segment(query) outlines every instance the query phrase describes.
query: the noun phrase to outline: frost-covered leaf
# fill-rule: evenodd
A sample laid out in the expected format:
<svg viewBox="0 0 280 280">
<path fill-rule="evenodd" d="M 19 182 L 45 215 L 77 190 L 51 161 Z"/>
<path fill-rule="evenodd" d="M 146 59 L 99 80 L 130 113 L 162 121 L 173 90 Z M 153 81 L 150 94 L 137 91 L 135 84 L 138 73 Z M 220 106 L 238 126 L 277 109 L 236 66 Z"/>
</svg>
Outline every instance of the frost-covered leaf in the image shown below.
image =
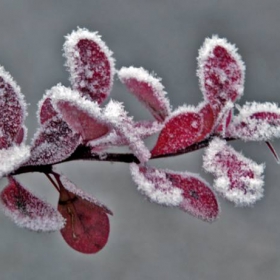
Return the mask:
<svg viewBox="0 0 280 280">
<path fill-rule="evenodd" d="M 0 66 L 0 113 L 1 111 L 0 120 L 0 148 L 10 146 L 23 124 L 23 122 L 26 116 L 26 104 L 23 96 L 19 87 L 15 82 L 11 76 L 4 68 Z M 8 143 L 6 146 L 2 144 L 6 142 Z"/>
<path fill-rule="evenodd" d="M 140 102 L 144 104 L 155 118 L 159 121 L 163 121 L 170 115 L 171 109 L 169 101 L 166 97 L 166 93 L 160 79 L 148 73 L 145 69 L 141 68 L 129 67 L 122 67 L 118 73 L 119 78 L 123 84 L 125 84 L 128 89 Z"/>
<path fill-rule="evenodd" d="M 174 153 L 187 147 L 195 143 L 201 137 L 203 122 L 202 115 L 198 113 L 196 109 L 191 107 L 182 107 L 177 110 L 173 112 L 169 119 L 166 122 L 164 127 L 161 132 L 159 136 L 156 144 L 151 153 L 154 156 L 167 154 Z"/>
<path fill-rule="evenodd" d="M 70 74 L 70 81 L 74 89 L 79 91 L 84 96 L 94 101 L 101 103 L 105 100 L 110 93 L 113 82 L 113 77 L 115 72 L 114 65 L 114 61 L 112 57 L 112 53 L 101 39 L 97 32 L 90 32 L 86 29 L 77 28 L 77 31 L 74 31 L 66 37 L 66 41 L 63 47 L 66 60 L 66 66 Z"/>
<path fill-rule="evenodd" d="M 228 130 L 231 136 L 242 139 L 248 141 L 267 141 L 276 138 L 280 138 L 280 109 L 276 104 L 267 102 L 265 103 L 259 103 L 254 102 L 250 103 L 246 103 L 243 107 L 239 108 L 240 111 L 238 116 L 234 117 L 234 118 Z"/>
<path fill-rule="evenodd" d="M 52 97 L 52 102 L 57 112 L 59 112 L 63 120 L 66 121 L 70 128 L 75 132 L 81 135 L 82 139 L 86 142 L 99 138 L 107 134 L 112 130 L 112 126 L 106 119 L 102 113 L 100 107 L 94 102 L 85 99 L 85 98 L 80 96 L 78 92 L 69 89 L 59 85 L 54 91 L 55 93 Z"/>
<path fill-rule="evenodd" d="M 214 110 L 219 112 L 222 106 L 224 106 L 226 102 L 231 101 L 233 102 L 243 94 L 244 87 L 245 66 L 235 46 L 229 43 L 224 39 L 214 36 L 211 38 L 207 38 L 199 51 L 198 59 L 198 66 L 197 75 L 199 79 L 200 86 L 205 99 L 209 102 Z"/>
<path fill-rule="evenodd" d="M 9 217 L 20 227 L 26 228 L 35 231 L 42 231 L 46 232 L 59 230 L 64 227 L 65 221 L 58 211 L 49 204 L 38 198 L 31 193 L 27 190 L 17 181 L 13 177 L 9 177 L 9 183 L 7 187 L 5 187 L 1 193 L 1 203 L 5 214 Z"/>
<path fill-rule="evenodd" d="M 23 145 L 13 145 L 6 149 L 0 149 L 0 178 L 14 171 L 18 168 L 28 160 L 30 156 L 30 147 L 22 144 Z"/>
<path fill-rule="evenodd" d="M 131 174 L 134 181 L 138 186 L 138 190 L 147 197 L 151 201 L 163 205 L 177 207 L 200 219 L 210 222 L 216 219 L 219 213 L 219 206 L 216 198 L 206 182 L 196 175 L 188 172 L 177 172 L 165 170 L 161 170 L 145 166 L 140 166 L 134 163 L 130 165 Z"/>
<path fill-rule="evenodd" d="M 72 131 L 66 123 L 58 117 L 53 117 L 53 118 L 44 123 L 44 124 L 36 133 L 32 141 L 31 154 L 30 160 L 26 163 L 29 165 L 37 165 L 52 164 L 63 160 L 71 155 L 75 150 L 80 143 L 80 136 Z"/>
<path fill-rule="evenodd" d="M 61 186 L 60 191 L 60 196 L 58 206 L 58 210 L 66 220 L 66 226 L 61 231 L 62 236 L 69 246 L 82 253 L 89 254 L 96 253 L 102 249 L 107 243 L 110 229 L 109 219 L 107 214 L 111 214 L 111 211 L 103 205 L 99 203 L 96 199 L 86 194 L 82 191 L 78 190 L 76 186 L 64 177 L 61 181 L 64 186 Z"/>
<path fill-rule="evenodd" d="M 263 196 L 263 185 L 264 183 L 263 178 L 264 164 L 259 165 L 236 151 L 231 147 L 227 145 L 226 141 L 222 140 L 218 138 L 214 138 L 207 149 L 205 150 L 205 154 L 203 158 L 203 166 L 206 171 L 212 173 L 215 177 L 214 187 L 217 192 L 223 195 L 223 196 L 237 205 L 242 206 L 251 205 Z"/>
<path fill-rule="evenodd" d="M 131 117 L 127 116 L 127 112 L 124 109 L 121 103 L 114 101 L 110 101 L 105 108 L 104 115 L 112 125 L 119 136 L 120 135 L 127 142 L 129 147 L 134 154 L 139 160 L 139 161 L 143 163 L 149 160 L 150 156 L 150 153 L 140 136 L 135 129 L 135 125 Z"/>
</svg>

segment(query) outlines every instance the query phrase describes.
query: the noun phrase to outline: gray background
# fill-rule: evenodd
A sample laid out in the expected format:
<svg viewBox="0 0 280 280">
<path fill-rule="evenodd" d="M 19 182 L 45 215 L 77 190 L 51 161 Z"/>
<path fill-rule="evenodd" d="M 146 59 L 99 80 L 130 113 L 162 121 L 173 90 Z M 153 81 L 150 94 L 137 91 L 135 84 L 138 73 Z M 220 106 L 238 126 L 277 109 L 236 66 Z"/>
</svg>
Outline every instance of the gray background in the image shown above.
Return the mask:
<svg viewBox="0 0 280 280">
<path fill-rule="evenodd" d="M 139 194 L 130 178 L 127 165 L 103 163 L 70 163 L 57 167 L 79 186 L 92 193 L 113 210 L 110 238 L 106 247 L 97 255 L 83 255 L 74 251 L 65 244 L 59 233 L 39 234 L 16 228 L 1 212 L 0 217 L 0 279 L 42 280 L 49 279 L 96 279 L 149 280 L 188 279 L 192 280 L 243 279 L 279 279 L 280 271 L 280 180 L 279 167 L 264 144 L 252 143 L 245 144 L 235 142 L 234 146 L 258 162 L 266 162 L 265 197 L 252 208 L 236 208 L 220 198 L 222 211 L 220 220 L 210 225 L 198 220 L 179 210 L 164 208 L 148 202 Z M 202 100 L 195 73 L 197 51 L 205 37 L 217 34 L 236 44 L 247 66 L 245 95 L 240 102 L 251 101 L 280 101 L 280 4 L 278 0 L 209 0 L 205 1 L 175 0 L 101 0 L 50 0 L 46 1 L 30 0 L 0 0 L 0 62 L 14 77 L 22 89 L 30 106 L 26 123 L 29 128 L 29 140 L 37 127 L 36 106 L 45 90 L 60 82 L 69 86 L 68 78 L 61 52 L 64 36 L 78 26 L 99 31 L 108 45 L 114 52 L 118 68 L 131 65 L 142 66 L 151 71 L 155 71 L 163 80 L 174 108 L 183 103 L 195 105 Z M 166 160 L 153 161 L 155 166 L 200 173 L 211 183 L 213 178 L 204 173 L 201 167 L 201 151 L 195 153 Z M 17 178 L 28 187 L 55 204 L 58 196 L 45 178 L 37 174 L 27 174 Z M 111 97 L 125 102 L 127 109 L 139 119 L 146 117 L 147 113 L 126 91 L 117 80 Z M 280 152 L 280 141 L 275 141 L 275 147 Z M 155 139 L 147 141 L 151 148 Z M 1 187 L 7 182 L 2 178 Z"/>
</svg>

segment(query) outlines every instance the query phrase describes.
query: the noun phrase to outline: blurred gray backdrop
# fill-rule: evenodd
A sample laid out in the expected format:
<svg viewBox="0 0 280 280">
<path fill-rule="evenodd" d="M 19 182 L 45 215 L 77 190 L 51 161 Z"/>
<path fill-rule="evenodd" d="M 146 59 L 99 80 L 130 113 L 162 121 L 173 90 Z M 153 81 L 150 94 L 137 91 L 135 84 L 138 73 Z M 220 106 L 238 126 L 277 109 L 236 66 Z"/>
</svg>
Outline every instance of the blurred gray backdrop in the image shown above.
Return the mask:
<svg viewBox="0 0 280 280">
<path fill-rule="evenodd" d="M 222 212 L 219 220 L 212 224 L 205 223 L 175 209 L 168 209 L 148 202 L 138 193 L 132 181 L 126 164 L 86 163 L 78 162 L 60 165 L 58 168 L 80 187 L 92 193 L 111 208 L 115 215 L 111 219 L 111 234 L 107 245 L 98 255 L 83 255 L 69 248 L 58 233 L 38 234 L 17 228 L 1 212 L 0 217 L 0 279 L 43 280 L 49 279 L 142 280 L 171 280 L 268 279 L 280 279 L 280 169 L 264 144 L 235 142 L 234 146 L 258 162 L 266 162 L 265 197 L 252 208 L 238 208 L 220 199 Z M 0 0 L 0 63 L 10 72 L 21 87 L 29 106 L 29 115 L 26 122 L 30 140 L 37 127 L 36 106 L 45 90 L 60 82 L 69 86 L 68 78 L 61 52 L 64 36 L 78 26 L 99 32 L 114 54 L 117 67 L 135 65 L 156 72 L 162 79 L 174 108 L 183 103 L 195 105 L 202 100 L 196 77 L 196 61 L 197 51 L 205 37 L 217 34 L 236 44 L 247 66 L 245 94 L 240 101 L 271 101 L 280 102 L 280 0 L 196 0 L 108 0 L 47 0 Z M 203 172 L 201 166 L 202 151 L 166 160 L 153 161 L 155 166 L 178 170 L 186 170 L 199 173 L 211 183 L 213 178 Z M 21 182 L 41 196 L 56 204 L 57 194 L 42 175 L 30 174 L 17 177 Z M 124 101 L 127 109 L 138 119 L 146 118 L 147 112 L 132 98 L 117 80 L 112 93 L 112 98 Z M 280 140 L 273 143 L 280 153 Z M 146 142 L 151 148 L 154 138 Z M 6 180 L 1 178 L 1 187 L 5 186 Z"/>
</svg>

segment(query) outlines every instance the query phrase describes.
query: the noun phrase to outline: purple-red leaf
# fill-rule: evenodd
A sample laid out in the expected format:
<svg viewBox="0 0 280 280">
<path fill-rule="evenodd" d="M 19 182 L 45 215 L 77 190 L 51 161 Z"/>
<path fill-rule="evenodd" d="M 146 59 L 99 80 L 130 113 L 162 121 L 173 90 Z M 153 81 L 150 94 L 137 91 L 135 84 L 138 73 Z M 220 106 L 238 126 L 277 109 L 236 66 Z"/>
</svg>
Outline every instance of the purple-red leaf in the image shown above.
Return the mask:
<svg viewBox="0 0 280 280">
<path fill-rule="evenodd" d="M 151 152 L 152 156 L 162 155 L 171 153 L 175 153 L 195 143 L 201 136 L 203 124 L 203 120 L 201 115 L 195 111 L 192 111 L 188 108 L 185 108 L 175 111 L 170 118 L 166 123 L 159 136 L 157 142 L 155 146 Z"/>
<path fill-rule="evenodd" d="M 112 130 L 112 126 L 101 111 L 100 107 L 94 102 L 87 100 L 83 97 L 80 96 L 78 92 L 71 90 L 60 85 L 57 85 L 53 90 L 52 103 L 57 111 L 59 112 L 62 118 L 69 126 L 73 131 L 81 135 L 84 142 L 91 141 L 106 135 Z"/>
<path fill-rule="evenodd" d="M 215 112 L 219 112 L 224 105 L 229 101 L 233 102 L 243 94 L 243 88 L 245 72 L 245 67 L 243 62 L 234 45 L 232 45 L 225 40 L 217 37 L 216 35 L 211 38 L 207 38 L 199 51 L 198 62 L 198 68 L 197 72 L 201 89 L 205 98 L 211 105 Z"/>
<path fill-rule="evenodd" d="M 101 37 L 95 32 L 90 32 L 86 29 L 80 29 L 79 27 L 77 31 L 73 31 L 70 35 L 66 36 L 66 41 L 64 45 L 64 55 L 66 58 L 66 64 L 67 68 L 70 73 L 70 80 L 74 89 L 78 91 L 84 96 L 94 101 L 101 103 L 105 100 L 110 93 L 112 86 L 115 69 L 114 68 L 114 61 L 112 57 L 112 53 L 101 39 Z"/>
<path fill-rule="evenodd" d="M 163 205 L 177 207 L 200 219 L 210 222 L 216 219 L 219 213 L 219 206 L 216 198 L 206 182 L 196 175 L 188 172 L 176 172 L 165 170 L 161 170 L 145 166 L 140 166 L 134 163 L 130 167 L 133 180 L 138 186 L 138 190 L 147 197 L 148 197 L 150 201 Z"/>
<path fill-rule="evenodd" d="M 19 87 L 15 82 L 8 72 L 5 71 L 3 67 L 0 66 L 0 110 L 1 114 L 0 119 L 0 148 L 6 148 L 11 145 L 18 132 L 21 128 L 23 124 L 24 119 L 26 115 L 26 104 L 23 96 Z"/>
<path fill-rule="evenodd" d="M 205 154 L 203 158 L 203 166 L 206 171 L 212 173 L 215 177 L 214 187 L 217 192 L 223 195 L 223 196 L 237 205 L 244 206 L 253 204 L 263 196 L 263 178 L 264 164 L 259 165 L 236 151 L 231 147 L 227 145 L 226 141 L 222 140 L 218 138 L 214 138 L 207 149 L 205 150 Z"/>
<path fill-rule="evenodd" d="M 7 187 L 5 187 L 1 193 L 1 200 L 5 214 L 9 217 L 20 227 L 21 227 L 36 231 L 45 231 L 43 232 L 60 230 L 65 225 L 65 221 L 58 211 L 49 204 L 43 201 L 35 196 L 27 190 L 18 182 L 12 177 L 9 177 L 9 183 Z"/>
<path fill-rule="evenodd" d="M 44 123 L 44 124 L 36 133 L 32 142 L 31 152 L 31 156 L 27 164 L 30 165 L 37 165 L 52 164 L 63 160 L 71 155 L 76 149 L 80 142 L 80 136 L 72 131 L 66 123 L 58 117 L 53 117 L 53 118 Z"/>
<path fill-rule="evenodd" d="M 142 68 L 128 67 L 130 68 L 123 67 L 118 73 L 119 78 L 123 84 L 125 84 L 129 91 L 142 103 L 143 103 L 155 118 L 157 120 L 161 122 L 165 120 L 170 114 L 171 110 L 170 106 L 169 101 L 166 97 L 166 93 L 160 79 L 155 77 Z"/>
<path fill-rule="evenodd" d="M 96 253 L 102 249 L 107 243 L 110 230 L 109 219 L 107 214 L 111 214 L 111 211 L 95 199 L 81 191 L 67 179 L 64 177 L 61 181 L 65 188 L 61 185 L 60 191 L 60 195 L 58 207 L 59 211 L 66 220 L 66 226 L 61 231 L 62 236 L 69 246 L 73 248 L 73 249 L 82 253 L 89 254 Z"/>
</svg>

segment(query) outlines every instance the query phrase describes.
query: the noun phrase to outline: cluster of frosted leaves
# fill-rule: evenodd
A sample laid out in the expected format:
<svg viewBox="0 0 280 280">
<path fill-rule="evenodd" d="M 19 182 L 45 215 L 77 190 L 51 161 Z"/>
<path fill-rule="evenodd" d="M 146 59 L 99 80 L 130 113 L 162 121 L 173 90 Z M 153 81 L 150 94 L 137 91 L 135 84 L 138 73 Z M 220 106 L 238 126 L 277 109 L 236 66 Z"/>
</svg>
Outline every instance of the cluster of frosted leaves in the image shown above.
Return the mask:
<svg viewBox="0 0 280 280">
<path fill-rule="evenodd" d="M 229 43 L 224 39 L 214 36 L 211 38 L 207 38 L 199 51 L 197 74 L 204 101 L 196 106 L 181 106 L 173 111 L 166 109 L 162 119 L 163 127 L 160 132 L 157 142 L 151 152 L 152 159 L 154 158 L 181 153 L 198 145 L 204 140 L 214 138 L 205 152 L 203 168 L 215 176 L 214 189 L 225 198 L 241 206 L 251 205 L 263 196 L 263 177 L 264 165 L 256 163 L 242 155 L 229 146 L 221 139 L 227 137 L 245 140 L 262 141 L 268 141 L 274 138 L 280 137 L 280 109 L 276 104 L 268 103 L 261 104 L 255 103 L 247 103 L 242 107 L 237 107 L 240 113 L 234 117 L 234 102 L 242 96 L 244 89 L 245 66 L 235 46 Z M 174 188 L 174 183 L 170 182 L 170 176 L 167 172 L 134 165 L 131 168 L 132 176 L 140 191 L 152 201 L 169 206 L 179 206 L 184 196 L 180 187 Z M 122 82 L 126 84 L 129 90 L 153 112 L 154 106 L 158 106 L 154 99 L 160 87 L 154 85 L 156 81 L 151 82 L 146 78 L 147 73 L 142 69 L 126 68 L 121 70 L 119 75 Z M 146 101 L 141 99 L 145 86 L 153 93 L 151 98 Z M 197 177 L 198 181 L 192 181 L 192 188 L 198 187 L 203 180 Z M 182 174 L 176 174 L 180 182 L 184 182 Z M 278 157 L 271 144 L 267 142 L 274 155 Z M 161 87 L 161 98 L 164 98 L 163 87 Z M 167 102 L 162 102 L 162 106 L 168 104 Z M 150 83 L 146 86 L 143 81 Z"/>
<path fill-rule="evenodd" d="M 108 214 L 112 215 L 112 212 L 95 198 L 78 188 L 69 180 L 64 176 L 60 176 L 60 195 L 58 205 L 58 210 L 65 219 L 66 223 L 65 227 L 61 231 L 62 236 L 69 246 L 82 253 L 89 254 L 96 253 L 102 249 L 106 244 L 108 240 L 110 228 Z"/>
<path fill-rule="evenodd" d="M 195 174 L 187 172 L 182 173 L 166 170 L 161 170 L 145 166 L 141 166 L 134 163 L 130 165 L 131 174 L 134 181 L 138 186 L 138 190 L 151 201 L 166 206 L 177 207 L 185 211 L 198 218 L 209 222 L 213 221 L 217 218 L 219 211 L 219 206 L 215 195 L 206 182 Z"/>
<path fill-rule="evenodd" d="M 237 100 L 243 93 L 245 71 L 245 67 L 235 47 L 223 39 L 214 36 L 211 38 L 207 38 L 199 51 L 197 76 L 198 75 L 200 87 L 204 97 L 204 101 L 195 107 L 191 106 L 181 106 L 170 114 L 165 121 L 165 125 L 160 134 L 157 142 L 151 153 L 153 157 L 169 154 L 173 154 L 182 151 L 188 147 L 205 139 L 212 134 L 218 134 L 224 137 L 232 118 L 232 114 L 233 102 Z"/>
<path fill-rule="evenodd" d="M 49 232 L 59 230 L 63 228 L 65 224 L 65 220 L 60 213 L 49 204 L 39 198 L 35 196 L 26 189 L 13 177 L 9 177 L 9 182 L 7 186 L 2 190 L 0 198 L 1 198 L 1 203 L 5 214 L 17 225 L 21 227 L 35 231 Z"/>
<path fill-rule="evenodd" d="M 236 151 L 231 147 L 225 141 L 218 138 L 214 138 L 205 152 L 203 159 L 203 166 L 205 170 L 211 173 L 215 176 L 214 186 L 215 190 L 229 200 L 235 203 L 236 205 L 245 206 L 253 204 L 263 196 L 263 190 L 264 180 L 263 176 L 264 166 L 263 164 L 257 164 L 253 161 L 245 157 L 240 153 Z"/>
<path fill-rule="evenodd" d="M 30 155 L 30 148 L 24 144 L 26 136 L 27 130 L 23 123 L 26 116 L 26 103 L 19 87 L 8 72 L 2 67 L 0 67 L 0 109 L 1 113 L 0 120 L 0 178 L 12 172 L 22 165 L 23 163 L 27 161 Z"/>
</svg>

